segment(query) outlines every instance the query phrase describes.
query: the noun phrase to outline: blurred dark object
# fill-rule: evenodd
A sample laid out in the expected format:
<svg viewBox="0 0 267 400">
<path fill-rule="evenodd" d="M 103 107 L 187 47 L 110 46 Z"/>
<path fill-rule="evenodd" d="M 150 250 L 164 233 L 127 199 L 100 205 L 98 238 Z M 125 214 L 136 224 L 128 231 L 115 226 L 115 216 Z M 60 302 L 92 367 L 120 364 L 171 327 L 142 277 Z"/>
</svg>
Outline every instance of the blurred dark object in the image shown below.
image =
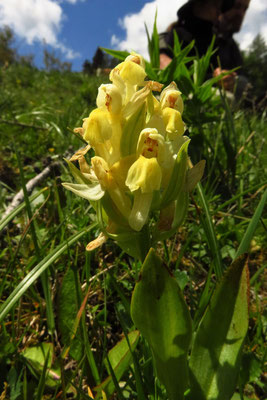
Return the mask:
<svg viewBox="0 0 267 400">
<path fill-rule="evenodd" d="M 82 72 L 86 74 L 90 74 L 93 73 L 93 66 L 91 62 L 86 59 L 83 64 Z"/>
<path fill-rule="evenodd" d="M 231 70 L 235 68 L 240 67 L 235 74 L 230 74 L 222 79 L 222 84 L 226 90 L 233 91 L 237 81 L 236 76 L 243 76 L 243 69 L 242 71 L 243 60 L 242 55 L 237 44 L 233 38 L 233 34 L 240 30 L 250 0 L 220 0 L 216 1 L 210 0 L 189 0 L 186 4 L 179 9 L 177 13 L 178 20 L 169 26 L 166 32 L 160 33 L 160 48 L 161 68 L 165 68 L 171 60 L 172 56 L 172 50 L 174 43 L 174 31 L 176 32 L 183 48 L 194 40 L 195 45 L 188 56 L 195 56 L 196 54 L 200 57 L 206 54 L 208 48 L 214 35 L 215 41 L 214 47 L 216 50 L 212 56 L 208 73 L 207 79 L 213 76 L 213 71 L 215 70 L 215 76 L 224 71 Z"/>
</svg>

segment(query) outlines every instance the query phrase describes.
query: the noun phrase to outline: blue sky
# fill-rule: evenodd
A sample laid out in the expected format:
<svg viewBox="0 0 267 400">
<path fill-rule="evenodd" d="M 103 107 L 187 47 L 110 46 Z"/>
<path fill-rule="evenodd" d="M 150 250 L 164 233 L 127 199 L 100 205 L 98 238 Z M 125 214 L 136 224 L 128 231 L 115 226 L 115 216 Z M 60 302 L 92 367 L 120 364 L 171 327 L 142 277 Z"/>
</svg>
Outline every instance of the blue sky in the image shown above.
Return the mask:
<svg viewBox="0 0 267 400">
<path fill-rule="evenodd" d="M 163 31 L 172 22 L 176 19 L 176 11 L 187 0 L 152 0 L 148 1 L 142 0 L 0 0 L 0 28 L 6 25 L 11 26 L 15 33 L 15 44 L 21 54 L 33 54 L 35 63 L 38 67 L 42 67 L 43 50 L 45 46 L 56 53 L 62 60 L 71 62 L 74 70 L 80 70 L 85 59 L 91 60 L 98 46 L 126 50 L 134 50 L 147 57 L 147 43 L 144 25 L 145 21 L 151 32 L 156 8 L 158 12 L 158 30 Z M 261 33 L 267 42 L 267 0 L 252 0 L 240 33 L 235 37 L 243 50 L 247 48 L 257 33 Z"/>
</svg>

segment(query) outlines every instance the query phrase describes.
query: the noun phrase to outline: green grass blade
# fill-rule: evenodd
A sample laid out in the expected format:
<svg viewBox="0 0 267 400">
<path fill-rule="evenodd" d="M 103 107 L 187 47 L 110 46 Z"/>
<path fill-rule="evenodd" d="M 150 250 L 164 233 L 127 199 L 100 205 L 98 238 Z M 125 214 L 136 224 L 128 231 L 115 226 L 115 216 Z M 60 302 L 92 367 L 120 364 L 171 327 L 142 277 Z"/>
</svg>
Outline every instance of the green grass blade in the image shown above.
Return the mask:
<svg viewBox="0 0 267 400">
<path fill-rule="evenodd" d="M 219 206 L 214 212 L 214 214 L 216 214 L 227 206 L 231 204 L 236 200 L 248 193 L 252 193 L 253 191 L 265 186 L 266 184 L 267 186 L 267 181 L 264 181 L 249 188 L 243 191 L 232 197 L 228 200 Z"/>
<path fill-rule="evenodd" d="M 153 28 L 152 40 L 153 46 L 153 53 L 152 51 L 153 57 L 153 67 L 156 69 L 158 69 L 160 65 L 160 61 L 159 42 L 159 37 L 157 29 L 157 11 L 156 11 Z"/>
<path fill-rule="evenodd" d="M 96 362 L 95 361 L 94 355 L 92 351 L 90 341 L 89 343 L 88 331 L 88 327 L 86 326 L 85 317 L 84 313 L 83 312 L 81 324 L 82 322 L 82 330 L 83 334 L 84 348 L 85 354 L 93 376 L 97 385 L 101 382 L 99 373 Z"/>
<path fill-rule="evenodd" d="M 45 358 L 45 361 L 42 372 L 37 389 L 36 396 L 36 400 L 42 400 L 45 387 L 47 370 L 48 366 L 48 364 L 50 356 L 50 353 L 49 350 Z"/>
<path fill-rule="evenodd" d="M 236 253 L 235 258 L 235 259 L 239 257 L 242 254 L 248 251 L 249 249 L 250 243 L 252 239 L 263 211 L 265 204 L 267 200 L 267 189 L 266 189 L 257 207 L 253 216 L 245 233 Z"/>
<path fill-rule="evenodd" d="M 17 159 L 20 175 L 21 183 L 24 195 L 25 203 L 29 221 L 31 234 L 36 256 L 40 263 L 41 257 L 41 253 L 38 241 L 38 236 L 37 232 L 38 230 L 38 226 L 32 212 L 31 204 L 29 198 L 28 192 L 26 186 L 23 168 L 19 152 L 15 146 L 15 151 Z M 53 312 L 52 299 L 49 280 L 48 276 L 46 271 L 41 277 L 41 281 L 44 293 L 46 304 L 46 309 L 48 328 L 50 332 L 54 332 L 55 328 L 55 325 Z"/>
<path fill-rule="evenodd" d="M 97 226 L 96 222 L 89 227 L 75 234 L 70 238 L 58 246 L 42 260 L 35 266 L 29 274 L 25 277 L 11 294 L 2 305 L 0 309 L 0 322 L 2 322 L 5 317 L 15 304 L 21 297 L 25 292 L 36 280 L 47 268 L 65 252 L 68 248 L 79 240 L 84 235 L 90 230 Z"/>
<path fill-rule="evenodd" d="M 126 51 L 122 51 L 109 49 L 101 47 L 101 50 L 106 51 L 104 52 L 110 55 L 115 58 L 120 59 L 118 60 L 124 61 L 125 59 L 130 53 Z"/>
<path fill-rule="evenodd" d="M 217 279 L 221 279 L 223 272 L 223 268 L 221 255 L 218 244 L 215 232 L 214 227 L 210 213 L 208 203 L 206 199 L 202 185 L 198 182 L 197 187 L 201 205 L 203 209 L 205 215 L 205 219 L 201 216 L 201 220 L 206 236 L 212 254 L 214 265 L 214 269 Z"/>
</svg>

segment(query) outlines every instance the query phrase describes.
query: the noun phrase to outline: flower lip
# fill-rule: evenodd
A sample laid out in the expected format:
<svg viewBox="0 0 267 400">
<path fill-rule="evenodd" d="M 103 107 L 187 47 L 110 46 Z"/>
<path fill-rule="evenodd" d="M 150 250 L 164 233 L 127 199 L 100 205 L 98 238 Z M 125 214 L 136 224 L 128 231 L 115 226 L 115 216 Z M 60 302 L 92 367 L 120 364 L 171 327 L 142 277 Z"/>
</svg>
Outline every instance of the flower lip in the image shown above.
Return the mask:
<svg viewBox="0 0 267 400">
<path fill-rule="evenodd" d="M 142 156 L 149 159 L 155 157 L 161 165 L 165 157 L 165 142 L 163 136 L 158 133 L 157 129 L 153 128 L 146 128 L 141 131 L 138 142 L 137 147 L 137 156 L 143 155 Z"/>
<path fill-rule="evenodd" d="M 156 158 L 155 157 L 149 158 L 143 157 L 145 156 L 140 155 L 138 159 L 133 163 L 128 172 L 126 180 L 126 186 L 133 192 L 139 189 L 141 190 L 141 193 L 151 193 L 155 190 L 159 190 L 162 178 L 162 174 L 161 169 Z"/>
<path fill-rule="evenodd" d="M 148 136 L 144 141 L 144 148 L 142 152 L 142 155 L 147 158 L 156 157 L 158 156 L 158 141 L 151 138 Z"/>
</svg>

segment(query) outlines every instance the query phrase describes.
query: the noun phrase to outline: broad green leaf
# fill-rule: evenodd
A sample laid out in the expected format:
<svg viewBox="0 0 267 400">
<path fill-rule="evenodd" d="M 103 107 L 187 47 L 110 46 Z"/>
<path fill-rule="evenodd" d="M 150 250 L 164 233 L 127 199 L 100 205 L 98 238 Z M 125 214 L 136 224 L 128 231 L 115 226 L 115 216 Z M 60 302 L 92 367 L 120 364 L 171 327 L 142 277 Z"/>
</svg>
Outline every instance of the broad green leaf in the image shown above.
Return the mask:
<svg viewBox="0 0 267 400">
<path fill-rule="evenodd" d="M 132 298 L 131 309 L 131 313 L 134 323 L 141 332 L 148 342 L 151 348 L 154 358 L 158 376 L 161 381 L 165 386 L 170 400 L 176 400 L 183 399 L 185 390 L 188 389 L 188 378 L 187 355 L 191 340 L 191 320 L 189 312 L 178 284 L 174 277 L 170 273 L 156 254 L 154 249 L 151 249 L 148 254 L 145 260 L 140 273 L 140 278 L 135 287 Z"/>
<path fill-rule="evenodd" d="M 156 70 L 159 68 L 159 36 L 157 30 L 157 12 L 156 10 L 153 27 L 153 31 L 151 37 L 150 37 L 146 23 L 145 26 L 148 43 L 148 48 L 150 59 L 150 63 L 152 68 Z"/>
<path fill-rule="evenodd" d="M 38 377 L 42 374 L 45 366 L 46 366 L 46 379 L 45 381 L 47 385 L 51 387 L 55 386 L 59 384 L 60 376 L 60 368 L 55 369 L 51 369 L 54 355 L 53 343 L 41 343 L 40 345 L 29 347 L 22 351 L 22 356 L 27 360 L 27 364 L 30 370 Z"/>
<path fill-rule="evenodd" d="M 5 376 L 1 382 L 2 385 L 7 380 L 5 388 L 1 394 L 1 400 L 3 399 L 3 400 L 7 399 L 7 387 L 9 393 L 8 400 L 15 400 L 19 398 L 21 398 L 22 388 L 22 376 L 23 370 L 22 368 L 19 372 L 17 369 L 19 369 L 17 367 L 12 365 L 8 372 Z"/>
<path fill-rule="evenodd" d="M 82 354 L 83 348 L 81 334 L 79 330 L 75 325 L 77 315 L 79 310 L 77 298 L 76 287 L 74 277 L 74 272 L 70 267 L 65 274 L 63 279 L 58 298 L 58 305 L 57 309 L 58 319 L 58 328 L 61 335 L 61 339 L 62 343 L 66 346 L 70 346 L 70 350 L 69 352 L 71 357 L 78 361 L 82 358 Z"/>
<path fill-rule="evenodd" d="M 112 379 L 110 368 L 111 367 L 116 378 L 118 382 L 132 361 L 132 353 L 136 347 L 140 336 L 140 331 L 133 331 L 128 334 L 128 338 L 131 348 L 130 350 L 126 338 L 124 338 L 111 349 L 108 353 L 109 364 L 106 358 L 104 361 L 105 365 L 109 374 L 109 376 L 98 386 L 94 389 L 99 393 L 97 399 L 103 390 L 109 399 L 115 389 L 115 385 Z"/>
<path fill-rule="evenodd" d="M 43 344 L 37 346 L 29 347 L 22 351 L 22 354 L 24 358 L 25 358 L 35 366 L 39 373 L 40 372 L 42 371 L 45 360 L 47 356 L 47 354 L 49 354 L 47 367 L 51 368 L 52 364 L 53 354 L 53 347 L 52 343 L 41 343 Z"/>
<path fill-rule="evenodd" d="M 248 272 L 246 264 L 246 255 L 243 255 L 234 262 L 229 268 L 214 293 L 197 331 L 192 350 L 190 361 L 190 369 L 191 389 L 190 400 L 229 400 L 234 393 L 236 386 L 239 371 L 240 359 L 242 348 L 248 327 Z"/>
<path fill-rule="evenodd" d="M 149 235 L 147 230 L 147 226 L 145 225 L 142 230 L 138 232 L 134 231 L 126 231 L 121 230 L 119 234 L 108 234 L 108 236 L 112 238 L 116 241 L 123 251 L 135 258 L 143 261 L 148 251 L 149 247 Z"/>
<path fill-rule="evenodd" d="M 231 399 L 232 400 L 251 400 L 246 396 L 242 396 L 242 399 L 241 396 L 239 393 L 235 393 Z"/>
</svg>

